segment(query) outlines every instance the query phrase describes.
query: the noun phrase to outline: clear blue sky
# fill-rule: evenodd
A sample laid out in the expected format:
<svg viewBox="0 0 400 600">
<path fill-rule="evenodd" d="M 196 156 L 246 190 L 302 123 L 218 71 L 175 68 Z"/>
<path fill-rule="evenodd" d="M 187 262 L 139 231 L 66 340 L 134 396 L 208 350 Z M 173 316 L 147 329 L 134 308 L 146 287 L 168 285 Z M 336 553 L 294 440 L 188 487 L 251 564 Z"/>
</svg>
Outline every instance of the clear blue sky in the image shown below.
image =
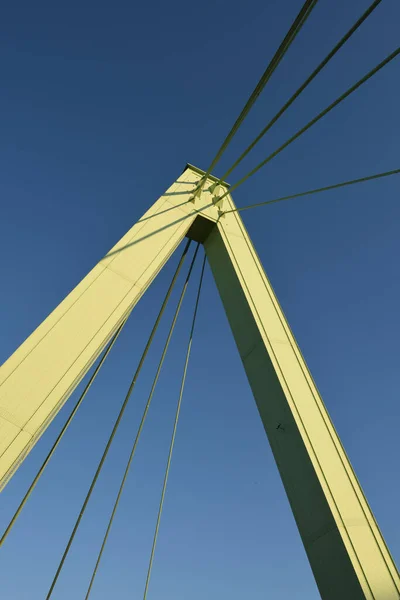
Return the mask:
<svg viewBox="0 0 400 600">
<path fill-rule="evenodd" d="M 125 0 L 52 2 L 20 0 L 3 7 L 0 29 L 1 71 L 0 120 L 2 288 L 0 358 L 3 362 L 180 173 L 187 162 L 206 168 L 300 7 L 301 0 L 205 1 L 194 6 L 182 1 L 134 3 Z M 396 177 L 244 213 L 245 221 L 397 563 L 400 559 L 398 456 L 400 452 L 399 351 L 400 180 Z M 319 596 L 211 276 L 207 270 L 194 347 L 148 600 L 315 599 Z M 175 264 L 170 264 L 139 304 L 118 345 L 1 552 L 1 590 L 3 599 L 43 600 L 101 452 Z M 397 59 L 235 193 L 235 202 L 241 205 L 399 167 L 399 124 L 400 63 Z M 93 599 L 141 598 L 164 468 L 193 297 L 190 290 L 92 595 Z M 399 41 L 400 5 L 398 0 L 385 0 L 364 25 L 230 179 L 231 184 L 394 49 Z M 221 173 L 369 5 L 369 0 L 321 0 L 272 79 L 215 173 Z M 163 326 L 54 594 L 55 600 L 83 598 L 126 456 L 148 390 L 165 331 Z M 63 422 L 71 404 L 63 409 L 1 496 L 0 527 L 4 527 Z"/>
</svg>

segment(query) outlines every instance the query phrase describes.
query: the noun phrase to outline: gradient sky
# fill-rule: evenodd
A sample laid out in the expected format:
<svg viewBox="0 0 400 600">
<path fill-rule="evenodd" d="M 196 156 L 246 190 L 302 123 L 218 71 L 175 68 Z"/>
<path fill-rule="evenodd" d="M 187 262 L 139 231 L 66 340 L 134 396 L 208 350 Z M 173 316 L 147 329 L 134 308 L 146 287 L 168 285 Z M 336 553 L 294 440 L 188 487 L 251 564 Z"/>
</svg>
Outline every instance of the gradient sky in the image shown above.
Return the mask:
<svg viewBox="0 0 400 600">
<path fill-rule="evenodd" d="M 0 115 L 1 219 L 0 361 L 4 361 L 181 172 L 187 162 L 206 168 L 301 6 L 301 0 L 206 1 L 195 6 L 182 1 L 135 3 L 124 0 L 52 2 L 20 0 L 3 7 L 0 27 L 1 73 Z M 400 562 L 399 420 L 400 182 L 399 176 L 250 211 L 242 215 L 395 559 Z M 211 275 L 207 271 L 148 600 L 318 599 L 319 595 Z M 176 255 L 139 304 L 113 353 L 1 551 L 1 594 L 7 600 L 44 600 L 99 457 L 177 261 Z M 399 57 L 267 166 L 233 195 L 238 206 L 399 167 L 399 127 L 400 61 Z M 189 291 L 92 594 L 93 600 L 142 597 L 195 289 Z M 385 0 L 229 180 L 234 182 L 398 46 L 400 2 Z M 222 173 L 367 7 L 368 0 L 320 1 L 215 171 Z M 83 599 L 135 429 L 137 425 L 173 309 L 171 304 L 52 598 L 58 600 Z M 0 496 L 0 527 L 5 526 L 69 412 L 69 401 Z"/>
</svg>

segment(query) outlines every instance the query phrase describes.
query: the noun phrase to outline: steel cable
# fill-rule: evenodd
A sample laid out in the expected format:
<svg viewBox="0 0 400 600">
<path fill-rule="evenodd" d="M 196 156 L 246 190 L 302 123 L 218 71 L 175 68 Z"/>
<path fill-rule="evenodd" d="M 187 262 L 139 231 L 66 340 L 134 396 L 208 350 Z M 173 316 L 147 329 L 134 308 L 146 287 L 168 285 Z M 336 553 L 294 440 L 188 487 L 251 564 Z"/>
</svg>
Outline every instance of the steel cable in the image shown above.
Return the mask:
<svg viewBox="0 0 400 600">
<path fill-rule="evenodd" d="M 299 130 L 283 144 L 237 182 L 230 187 L 229 191 L 225 192 L 219 199 L 220 202 L 227 195 L 235 190 L 257 172 L 294 141 L 304 133 L 356 90 L 364 83 L 400 54 L 400 47 L 399 47 L 363 77 L 340 96 L 326 108 Z"/>
<path fill-rule="evenodd" d="M 261 93 L 297 35 L 309 16 L 316 4 L 317 0 L 306 0 L 297 16 L 273 57 L 267 67 L 258 83 L 246 103 L 211 163 L 194 194 L 201 192 L 205 182 L 213 169 L 217 164 L 234 136 Z"/>
<path fill-rule="evenodd" d="M 213 189 L 227 179 L 227 178 L 255 146 L 294 102 L 342 47 L 350 38 L 373 11 L 375 10 L 382 0 L 375 0 L 340 40 L 310 75 L 269 122 L 260 133 L 232 165 L 222 176 L 216 183 L 212 184 L 211 189 Z"/>
<path fill-rule="evenodd" d="M 205 266 L 206 256 L 204 256 L 193 316 L 186 354 L 180 389 L 173 428 L 166 467 L 160 501 L 155 530 L 150 557 L 144 592 L 143 600 L 146 600 L 150 579 L 160 524 L 169 474 L 172 456 L 182 401 L 191 349 L 198 308 L 203 279 Z"/>
<path fill-rule="evenodd" d="M 389 176 L 400 173 L 400 169 L 379 173 L 374 175 L 347 181 L 327 186 L 310 190 L 303 192 L 276 198 L 263 202 L 235 208 L 224 212 L 223 214 L 227 214 L 233 212 L 241 212 L 250 209 L 266 205 L 300 197 L 343 187 L 355 184 L 373 180 Z"/>
<path fill-rule="evenodd" d="M 155 390 L 169 345 L 176 323 L 187 288 L 196 257 L 198 251 L 199 245 L 197 245 L 178 303 L 175 312 L 163 350 L 148 398 L 130 454 L 119 489 L 109 520 L 107 527 L 97 558 L 92 574 L 85 598 L 85 600 L 89 598 L 98 569 L 108 538 L 112 525 L 120 500 L 137 446 L 147 415 Z"/>
</svg>

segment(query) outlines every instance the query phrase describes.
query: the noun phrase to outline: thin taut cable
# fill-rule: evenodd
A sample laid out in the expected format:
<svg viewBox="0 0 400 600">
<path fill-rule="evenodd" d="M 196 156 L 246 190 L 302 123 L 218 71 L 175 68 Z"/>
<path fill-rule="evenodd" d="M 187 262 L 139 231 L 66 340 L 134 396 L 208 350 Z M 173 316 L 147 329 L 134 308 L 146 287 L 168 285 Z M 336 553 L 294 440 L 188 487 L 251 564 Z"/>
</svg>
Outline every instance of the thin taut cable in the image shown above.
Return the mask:
<svg viewBox="0 0 400 600">
<path fill-rule="evenodd" d="M 97 376 L 101 368 L 124 326 L 129 316 L 129 314 L 120 325 L 110 341 L 93 373 L 60 432 L 27 491 L 2 536 L 0 540 L 0 548 L 9 534 L 23 508 L 33 491 L 55 451 L 78 410 L 80 407 L 86 395 Z"/>
<path fill-rule="evenodd" d="M 111 445 L 124 413 L 142 367 L 152 342 L 165 309 L 190 245 L 190 239 L 184 249 L 182 255 L 163 302 L 149 337 L 123 403 L 99 463 L 73 529 L 56 572 L 45 600 L 49 600 L 51 596 L 61 571 L 86 508 L 104 463 Z"/>
<path fill-rule="evenodd" d="M 317 188 L 303 192 L 276 198 L 263 202 L 249 205 L 225 211 L 223 214 L 227 214 L 233 212 L 241 212 L 246 210 L 263 206 L 304 196 L 339 188 L 342 187 L 373 180 L 389 176 L 396 174 L 400 174 L 400 169 L 389 171 L 357 179 L 347 181 L 319 188 Z"/>
<path fill-rule="evenodd" d="M 219 199 L 220 200 L 236 189 L 246 181 L 259 170 L 269 162 L 283 150 L 304 133 L 312 126 L 321 119 L 363 84 L 390 62 L 400 54 L 400 47 L 399 47 L 388 56 L 345 92 L 340 96 L 326 108 L 310 121 L 276 150 L 260 163 L 255 168 L 233 185 L 230 187 L 229 191 L 225 192 Z"/>
<path fill-rule="evenodd" d="M 154 393 L 169 345 L 186 291 L 198 249 L 198 245 L 194 254 L 190 268 L 179 299 L 168 335 L 158 366 L 148 398 L 132 448 L 114 505 L 103 540 L 90 581 L 86 595 L 85 600 L 89 598 L 102 556 L 106 544 L 126 481 L 135 452 L 147 415 Z"/>
<path fill-rule="evenodd" d="M 232 165 L 211 188 L 213 189 L 227 179 L 227 178 L 262 138 L 286 111 L 315 78 L 334 56 L 356 31 L 372 12 L 375 10 L 382 0 L 375 0 L 368 8 L 321 62 L 311 74 L 268 123 L 260 133 Z"/>
<path fill-rule="evenodd" d="M 170 468 L 176 433 L 180 412 L 186 378 L 194 331 L 200 296 L 205 268 L 206 256 L 204 256 L 194 311 L 187 349 L 179 396 L 175 417 L 173 429 L 167 462 L 162 490 L 154 535 L 146 581 L 143 598 L 143 600 L 146 600 L 150 579 L 154 557 L 163 506 Z"/>
<path fill-rule="evenodd" d="M 316 4 L 317 0 L 306 0 L 296 18 L 292 24 L 284 39 L 275 53 L 262 76 L 245 105 L 222 144 L 202 179 L 195 193 L 199 190 L 201 191 L 203 186 L 211 172 L 218 163 L 229 144 L 253 106 L 285 54 L 309 16 Z"/>
</svg>

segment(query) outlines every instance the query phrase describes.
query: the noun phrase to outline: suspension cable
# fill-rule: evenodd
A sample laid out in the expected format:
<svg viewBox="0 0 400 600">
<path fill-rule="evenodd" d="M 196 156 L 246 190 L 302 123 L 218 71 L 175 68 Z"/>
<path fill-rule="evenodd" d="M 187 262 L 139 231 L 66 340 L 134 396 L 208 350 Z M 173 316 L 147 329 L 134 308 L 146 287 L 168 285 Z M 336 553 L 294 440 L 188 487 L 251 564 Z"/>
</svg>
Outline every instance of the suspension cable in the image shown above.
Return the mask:
<svg viewBox="0 0 400 600">
<path fill-rule="evenodd" d="M 169 299 L 189 248 L 190 244 L 190 239 L 184 249 L 182 255 L 167 292 L 143 352 L 127 393 L 104 450 L 91 483 L 85 499 L 83 503 L 67 544 L 46 597 L 46 600 L 50 599 L 56 583 L 65 561 L 82 518 L 92 493 L 104 463 L 111 445 L 116 433 L 138 377 L 148 352 Z"/>
<path fill-rule="evenodd" d="M 227 214 L 233 212 L 239 212 L 258 207 L 295 198 L 315 194 L 321 192 L 368 181 L 389 176 L 400 173 L 400 168 L 395 170 L 389 171 L 357 179 L 347 181 L 319 188 L 317 188 L 303 192 L 276 198 L 263 202 L 249 205 L 225 211 L 223 214 Z"/>
<path fill-rule="evenodd" d="M 340 49 L 350 38 L 367 18 L 375 9 L 380 4 L 382 0 L 374 0 L 367 10 L 361 16 L 357 21 L 340 40 L 310 75 L 269 122 L 260 133 L 226 172 L 222 175 L 220 179 L 209 188 L 213 191 L 215 187 L 225 181 L 228 177 L 269 130 L 308 86 Z"/>
<path fill-rule="evenodd" d="M 150 557 L 145 587 L 144 591 L 143 600 L 146 600 L 150 579 L 154 557 L 157 540 L 167 484 L 176 434 L 185 384 L 193 337 L 200 296 L 204 273 L 206 258 L 205 254 L 203 261 L 197 295 L 194 310 L 192 322 L 187 349 L 180 389 L 173 429 L 168 456 L 163 484 L 153 541 Z"/>
<path fill-rule="evenodd" d="M 111 339 L 94 371 L 69 416 L 46 457 L 13 516 L 9 523 L 0 540 L 0 548 L 10 532 L 22 510 L 33 491 L 55 451 L 81 405 L 90 388 L 97 376 L 106 359 L 129 317 L 130 313 L 128 315 L 121 324 Z"/>
<path fill-rule="evenodd" d="M 306 21 L 318 0 L 306 0 L 297 16 L 266 69 L 235 122 L 211 163 L 194 194 L 200 193 L 208 177 L 221 158 L 227 147 L 236 133 L 258 98 L 264 88 L 302 27 Z"/>
<path fill-rule="evenodd" d="M 90 581 L 85 598 L 85 600 L 89 598 L 102 556 L 112 525 L 120 500 L 126 481 L 136 449 L 148 412 L 155 390 L 174 329 L 186 291 L 199 246 L 198 244 L 195 251 L 190 268 L 183 287 L 163 350 L 148 398 L 131 451 L 120 486 L 110 517 L 108 524 Z"/>
<path fill-rule="evenodd" d="M 311 127 L 362 85 L 380 70 L 400 54 L 400 47 L 399 47 L 387 57 L 339 97 L 326 108 L 299 130 L 290 138 L 246 175 L 233 185 L 231 186 L 229 190 L 219 197 L 219 201 L 236 189 L 269 162 L 283 150 L 304 133 Z"/>
</svg>

